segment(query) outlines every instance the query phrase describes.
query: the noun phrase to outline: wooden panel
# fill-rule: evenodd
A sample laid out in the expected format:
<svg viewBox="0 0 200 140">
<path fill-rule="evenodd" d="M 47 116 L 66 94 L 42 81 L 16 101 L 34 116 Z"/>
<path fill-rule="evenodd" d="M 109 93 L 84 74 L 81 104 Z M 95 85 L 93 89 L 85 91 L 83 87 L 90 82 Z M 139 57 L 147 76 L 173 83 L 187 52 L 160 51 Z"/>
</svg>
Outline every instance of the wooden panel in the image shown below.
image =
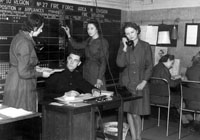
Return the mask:
<svg viewBox="0 0 200 140">
<path fill-rule="evenodd" d="M 94 117 L 92 112 L 89 112 L 85 110 L 75 114 L 75 110 L 72 110 L 68 109 L 68 111 L 59 111 L 55 109 L 51 110 L 51 108 L 48 108 L 48 109 L 44 107 L 43 114 L 43 140 L 93 140 L 94 138 L 93 134 L 94 129 L 92 124 L 93 122 L 93 117 Z"/>
</svg>

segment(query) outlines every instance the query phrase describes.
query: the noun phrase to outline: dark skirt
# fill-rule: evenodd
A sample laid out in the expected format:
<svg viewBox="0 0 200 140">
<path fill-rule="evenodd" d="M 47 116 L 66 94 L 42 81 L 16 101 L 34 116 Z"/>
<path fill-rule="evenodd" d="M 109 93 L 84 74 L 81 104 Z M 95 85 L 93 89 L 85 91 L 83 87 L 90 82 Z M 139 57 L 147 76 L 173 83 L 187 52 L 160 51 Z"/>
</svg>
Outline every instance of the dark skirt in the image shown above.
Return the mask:
<svg viewBox="0 0 200 140">
<path fill-rule="evenodd" d="M 142 96 L 142 98 L 131 101 L 125 102 L 124 105 L 124 112 L 127 112 L 132 114 L 143 115 L 149 115 L 150 113 L 150 104 L 149 91 L 148 86 L 144 86 L 146 87 L 141 91 L 136 91 L 138 92 L 131 91 L 129 88 L 129 90 L 132 94 L 136 94 Z"/>
</svg>

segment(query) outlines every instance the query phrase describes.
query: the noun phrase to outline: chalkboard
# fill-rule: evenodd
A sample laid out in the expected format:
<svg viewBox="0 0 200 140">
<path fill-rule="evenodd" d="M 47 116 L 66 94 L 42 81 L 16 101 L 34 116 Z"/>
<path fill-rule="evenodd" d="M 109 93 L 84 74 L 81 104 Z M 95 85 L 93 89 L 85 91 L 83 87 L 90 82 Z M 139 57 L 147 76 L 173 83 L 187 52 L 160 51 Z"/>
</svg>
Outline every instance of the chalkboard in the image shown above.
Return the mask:
<svg viewBox="0 0 200 140">
<path fill-rule="evenodd" d="M 102 29 L 104 37 L 108 40 L 110 48 L 109 49 L 110 55 L 109 62 L 111 69 L 111 71 L 115 79 L 118 79 L 118 69 L 115 63 L 117 51 L 119 46 L 120 38 L 120 33 L 121 11 L 116 9 L 103 8 L 99 7 L 87 6 L 79 5 L 57 2 L 53 2 L 42 0 L 0 0 L 0 80 L 4 80 L 6 77 L 6 73 L 9 68 L 9 47 L 12 39 L 18 32 L 23 22 L 27 16 L 33 12 L 36 12 L 42 15 L 45 19 L 45 25 L 42 33 L 36 38 L 34 38 L 37 44 L 36 48 L 39 61 L 41 66 L 48 67 L 59 67 L 63 64 L 65 57 L 66 53 L 68 50 L 66 36 L 61 28 L 60 29 L 61 25 L 66 25 L 70 26 L 72 35 L 76 40 L 81 41 L 88 37 L 86 30 L 86 24 L 89 19 L 96 19 L 100 22 Z M 106 79 L 109 81 L 111 78 L 110 73 L 108 70 L 106 73 Z"/>
</svg>

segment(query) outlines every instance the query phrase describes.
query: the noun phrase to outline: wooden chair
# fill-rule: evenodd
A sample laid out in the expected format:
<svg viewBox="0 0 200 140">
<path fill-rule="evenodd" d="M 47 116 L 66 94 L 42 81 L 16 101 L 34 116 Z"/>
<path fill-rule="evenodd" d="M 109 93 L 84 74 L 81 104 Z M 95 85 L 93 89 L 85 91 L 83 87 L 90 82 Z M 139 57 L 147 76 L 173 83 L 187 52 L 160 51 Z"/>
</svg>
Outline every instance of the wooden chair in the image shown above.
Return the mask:
<svg viewBox="0 0 200 140">
<path fill-rule="evenodd" d="M 168 136 L 169 130 L 169 118 L 170 114 L 171 100 L 171 95 L 170 88 L 169 84 L 167 80 L 162 78 L 151 77 L 148 83 L 150 92 L 150 102 L 151 106 L 159 107 L 158 108 L 158 120 L 157 125 L 159 128 L 160 124 L 160 109 L 163 108 L 167 108 L 167 121 L 166 136 Z"/>
<path fill-rule="evenodd" d="M 196 113 L 200 113 L 200 82 L 198 81 L 182 81 L 181 86 L 181 101 L 180 112 L 179 129 L 179 139 L 181 139 L 181 127 L 182 125 L 181 120 L 183 112 L 184 111 L 190 112 L 194 113 L 194 118 L 195 120 L 195 115 Z M 186 104 L 184 108 L 183 107 L 184 101 L 185 103 Z"/>
</svg>

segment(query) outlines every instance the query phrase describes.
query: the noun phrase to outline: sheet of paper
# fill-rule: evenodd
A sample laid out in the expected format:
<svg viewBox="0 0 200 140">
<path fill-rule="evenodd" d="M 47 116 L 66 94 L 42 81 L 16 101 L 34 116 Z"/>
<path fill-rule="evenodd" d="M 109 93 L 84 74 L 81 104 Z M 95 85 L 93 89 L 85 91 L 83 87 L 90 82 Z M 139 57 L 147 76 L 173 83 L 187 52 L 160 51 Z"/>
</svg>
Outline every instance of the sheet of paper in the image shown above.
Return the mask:
<svg viewBox="0 0 200 140">
<path fill-rule="evenodd" d="M 158 30 L 158 26 L 143 25 L 139 27 L 141 28 L 141 29 L 140 38 L 140 39 L 147 42 L 151 45 L 156 45 L 157 43 Z"/>
<path fill-rule="evenodd" d="M 171 75 L 174 76 L 179 75 L 180 69 L 180 59 L 175 59 L 174 64 L 172 68 L 170 70 Z"/>
<path fill-rule="evenodd" d="M 187 33 L 186 36 L 187 36 L 186 40 L 186 44 L 195 45 L 197 44 L 197 40 L 198 30 L 198 26 L 196 25 L 188 25 L 187 29 Z"/>
<path fill-rule="evenodd" d="M 51 102 L 50 105 L 61 106 L 65 105 L 60 103 L 55 102 Z"/>
<path fill-rule="evenodd" d="M 11 107 L 7 107 L 9 108 L 0 109 L 0 114 L 13 118 L 19 117 L 22 116 L 32 114 L 32 112 L 24 110 L 25 109 L 19 109 Z"/>
</svg>

